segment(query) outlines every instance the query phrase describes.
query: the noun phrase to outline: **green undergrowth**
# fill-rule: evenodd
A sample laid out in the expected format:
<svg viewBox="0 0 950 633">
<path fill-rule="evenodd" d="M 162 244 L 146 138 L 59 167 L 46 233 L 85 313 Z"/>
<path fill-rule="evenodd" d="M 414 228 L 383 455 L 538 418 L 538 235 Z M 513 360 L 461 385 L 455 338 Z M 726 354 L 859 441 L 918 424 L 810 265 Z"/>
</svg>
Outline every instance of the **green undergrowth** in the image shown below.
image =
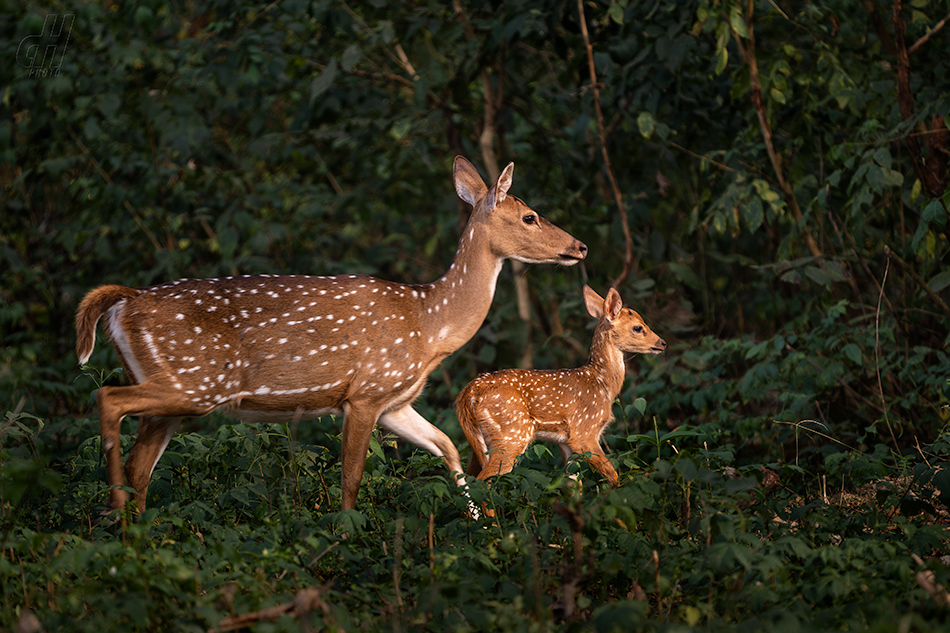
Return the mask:
<svg viewBox="0 0 950 633">
<path fill-rule="evenodd" d="M 227 425 L 175 437 L 155 472 L 146 514 L 126 525 L 98 521 L 107 497 L 98 437 L 93 432 L 60 461 L 44 449 L 38 419 L 10 413 L 4 425 L 0 628 L 10 629 L 27 610 L 49 630 L 202 631 L 225 626 L 228 617 L 259 617 L 261 611 L 293 602 L 303 590 L 314 589 L 306 613 L 288 611 L 274 620 L 255 620 L 251 630 L 495 630 L 528 631 L 731 630 L 740 623 L 743 630 L 937 630 L 945 611 L 918 582 L 918 573 L 930 570 L 935 584 L 950 584 L 950 569 L 943 558 L 948 542 L 944 463 L 950 456 L 950 435 L 945 433 L 915 456 L 896 457 L 886 450 L 828 455 L 826 462 L 865 476 L 849 483 L 791 463 L 738 464 L 732 446 L 710 446 L 710 436 L 699 427 L 651 431 L 616 439 L 611 457 L 622 473 L 619 487 L 612 490 L 579 458 L 564 466 L 545 444 L 531 447 L 516 470 L 490 482 L 471 482 L 466 497 L 453 483 L 439 460 L 378 435 L 374 438 L 356 511 L 339 511 L 339 441 L 331 421 L 312 425 Z M 496 518 L 469 519 L 469 507 L 494 509 Z"/>
</svg>

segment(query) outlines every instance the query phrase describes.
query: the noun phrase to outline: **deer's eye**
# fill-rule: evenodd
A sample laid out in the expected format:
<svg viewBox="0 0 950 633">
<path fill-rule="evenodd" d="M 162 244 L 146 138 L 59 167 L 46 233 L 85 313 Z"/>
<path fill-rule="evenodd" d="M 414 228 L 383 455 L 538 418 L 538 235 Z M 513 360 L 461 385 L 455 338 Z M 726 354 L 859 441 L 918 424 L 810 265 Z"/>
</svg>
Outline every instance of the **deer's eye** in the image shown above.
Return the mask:
<svg viewBox="0 0 950 633">
<path fill-rule="evenodd" d="M 641 333 L 643 331 L 643 327 L 639 325 L 637 325 L 633 327 L 633 331 L 637 333 Z"/>
<path fill-rule="evenodd" d="M 537 216 L 532 214 L 528 214 L 523 217 L 523 222 L 526 224 L 530 225 L 535 224 L 537 220 Z"/>
</svg>

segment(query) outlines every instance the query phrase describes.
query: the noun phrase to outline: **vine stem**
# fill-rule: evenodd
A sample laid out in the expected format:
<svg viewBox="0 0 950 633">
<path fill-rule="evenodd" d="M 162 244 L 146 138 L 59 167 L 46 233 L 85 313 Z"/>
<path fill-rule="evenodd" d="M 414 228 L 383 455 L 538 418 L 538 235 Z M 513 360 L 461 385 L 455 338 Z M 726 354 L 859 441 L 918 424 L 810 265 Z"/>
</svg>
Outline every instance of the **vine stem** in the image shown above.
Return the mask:
<svg viewBox="0 0 950 633">
<path fill-rule="evenodd" d="M 624 266 L 620 275 L 610 283 L 611 287 L 617 288 L 628 279 L 633 266 L 633 242 L 622 198 L 612 166 L 606 144 L 606 129 L 599 98 L 599 90 L 592 48 L 589 37 L 583 5 L 583 0 L 578 0 L 577 4 L 581 31 L 586 49 L 595 110 L 598 127 L 601 153 L 603 157 L 605 167 L 619 214 L 625 242 Z"/>
<path fill-rule="evenodd" d="M 758 119 L 761 132 L 777 183 L 785 198 L 793 217 L 800 227 L 805 244 L 812 256 L 820 257 L 823 253 L 805 224 L 803 215 L 792 185 L 786 177 L 782 159 L 775 147 L 773 131 L 766 110 L 757 61 L 754 30 L 754 3 L 749 0 L 746 8 L 745 19 L 749 39 L 744 45 L 741 37 L 735 29 L 731 29 L 734 41 L 749 71 L 750 83 L 749 96 Z"/>
</svg>

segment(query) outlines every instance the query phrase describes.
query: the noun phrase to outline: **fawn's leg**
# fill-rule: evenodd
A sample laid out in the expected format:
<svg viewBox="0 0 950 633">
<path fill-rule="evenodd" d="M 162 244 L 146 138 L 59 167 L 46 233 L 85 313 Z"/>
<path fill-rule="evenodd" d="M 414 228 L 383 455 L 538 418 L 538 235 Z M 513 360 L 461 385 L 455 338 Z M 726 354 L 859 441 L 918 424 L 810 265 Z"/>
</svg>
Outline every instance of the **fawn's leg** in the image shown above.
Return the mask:
<svg viewBox="0 0 950 633">
<path fill-rule="evenodd" d="M 576 453 L 565 443 L 558 443 L 562 457 L 565 467 L 568 465 L 570 457 Z M 580 483 L 580 479 L 578 473 L 572 473 L 567 476 L 574 481 Z"/>
<path fill-rule="evenodd" d="M 587 460 L 590 466 L 605 476 L 608 480 L 611 486 L 616 487 L 619 479 L 618 474 L 600 446 L 599 442 L 593 443 L 576 443 L 569 442 L 568 444 L 572 451 L 576 453 L 581 454 L 589 452 L 590 456 Z"/>
<path fill-rule="evenodd" d="M 516 459 L 523 453 L 534 439 L 536 422 L 531 416 L 519 393 L 515 392 L 516 398 L 497 398 L 494 403 L 479 411 L 478 422 L 484 444 L 483 453 L 487 451 L 487 461 L 477 476 L 481 479 L 510 472 Z"/>
</svg>

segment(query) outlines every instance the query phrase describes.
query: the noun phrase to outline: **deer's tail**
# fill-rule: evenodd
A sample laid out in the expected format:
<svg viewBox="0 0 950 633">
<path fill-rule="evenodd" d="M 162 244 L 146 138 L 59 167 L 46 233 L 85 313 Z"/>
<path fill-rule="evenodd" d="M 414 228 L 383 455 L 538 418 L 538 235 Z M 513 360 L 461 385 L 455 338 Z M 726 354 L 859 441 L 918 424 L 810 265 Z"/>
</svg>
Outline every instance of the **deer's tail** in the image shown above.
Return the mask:
<svg viewBox="0 0 950 633">
<path fill-rule="evenodd" d="M 106 312 L 121 301 L 137 296 L 141 291 L 134 288 L 118 285 L 105 285 L 97 288 L 86 294 L 81 303 L 76 316 L 77 345 L 76 349 L 80 365 L 87 364 L 95 345 L 97 323 Z"/>
</svg>

